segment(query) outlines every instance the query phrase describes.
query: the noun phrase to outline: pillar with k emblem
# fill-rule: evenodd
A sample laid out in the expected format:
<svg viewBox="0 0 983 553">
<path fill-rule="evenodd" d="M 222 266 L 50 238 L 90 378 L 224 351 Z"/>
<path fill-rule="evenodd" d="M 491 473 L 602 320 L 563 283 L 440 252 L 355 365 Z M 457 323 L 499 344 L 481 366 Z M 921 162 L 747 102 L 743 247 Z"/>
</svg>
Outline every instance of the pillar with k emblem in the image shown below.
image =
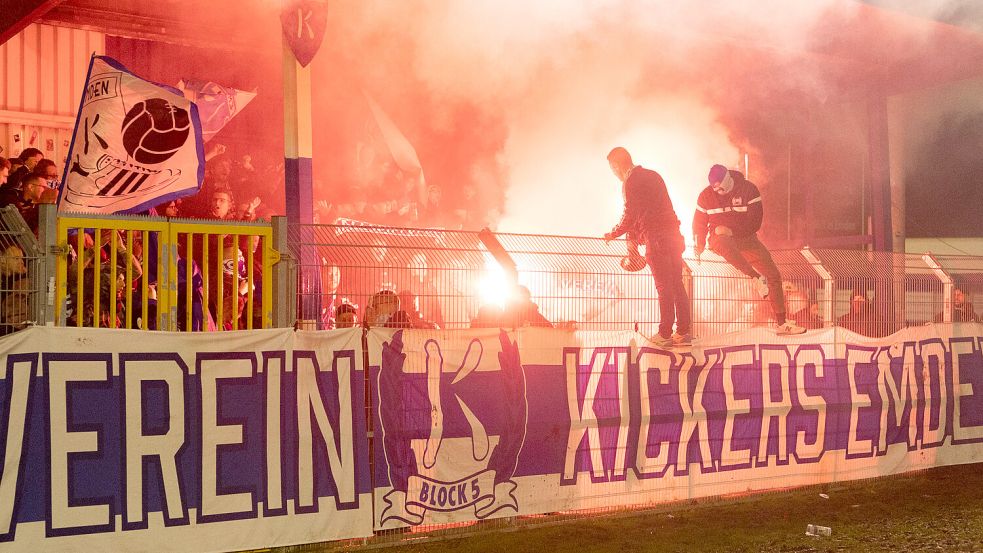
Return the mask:
<svg viewBox="0 0 983 553">
<path fill-rule="evenodd" d="M 309 66 L 323 39 L 326 26 L 328 6 L 326 0 L 293 0 L 285 2 L 281 15 L 283 50 L 283 73 L 285 172 L 285 197 L 287 219 L 291 225 L 310 225 L 313 221 L 312 148 L 311 70 Z M 302 297 L 300 319 L 310 321 L 319 319 L 319 277 L 315 250 L 309 247 L 299 251 L 301 270 L 312 272 L 300 278 L 308 289 L 300 290 Z M 301 227 L 301 232 L 313 232 L 310 227 Z M 312 240 L 302 239 L 300 243 L 308 243 Z"/>
</svg>

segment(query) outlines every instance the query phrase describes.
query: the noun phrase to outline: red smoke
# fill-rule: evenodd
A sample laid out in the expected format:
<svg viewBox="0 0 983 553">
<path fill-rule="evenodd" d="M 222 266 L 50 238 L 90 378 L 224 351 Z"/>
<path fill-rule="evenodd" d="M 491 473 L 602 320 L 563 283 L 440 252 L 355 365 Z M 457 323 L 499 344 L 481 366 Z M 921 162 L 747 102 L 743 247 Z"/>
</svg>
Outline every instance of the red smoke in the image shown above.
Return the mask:
<svg viewBox="0 0 983 553">
<path fill-rule="evenodd" d="M 768 236 L 786 238 L 807 232 L 812 219 L 800 215 L 812 209 L 817 220 L 845 233 L 860 232 L 867 141 L 866 104 L 871 97 L 926 85 L 925 79 L 950 79 L 974 59 L 963 46 L 973 41 L 952 32 L 946 35 L 947 56 L 932 56 L 940 40 L 932 23 L 848 0 L 734 2 L 715 0 L 671 3 L 653 0 L 539 1 L 367 0 L 330 3 L 326 39 L 312 65 L 315 195 L 357 218 L 388 222 L 402 201 L 417 200 L 412 177 L 394 175 L 393 162 L 364 98 L 371 97 L 413 145 L 428 184 L 440 186 L 448 222 L 472 228 L 498 223 L 500 230 L 598 235 L 613 226 L 621 211 L 620 185 L 606 167 L 605 154 L 616 144 L 628 148 L 638 163 L 663 173 L 687 235 L 695 200 L 711 163 L 741 168 L 747 153 L 751 178 L 763 191 L 766 206 L 765 229 Z M 260 53 L 247 60 L 227 54 L 163 56 L 166 76 L 148 75 L 168 82 L 184 76 L 204 78 L 260 93 L 256 101 L 231 123 L 224 140 L 247 137 L 236 149 L 274 160 L 282 156 L 281 74 L 275 2 L 270 1 L 267 14 L 240 15 L 237 43 L 252 42 Z"/>
</svg>

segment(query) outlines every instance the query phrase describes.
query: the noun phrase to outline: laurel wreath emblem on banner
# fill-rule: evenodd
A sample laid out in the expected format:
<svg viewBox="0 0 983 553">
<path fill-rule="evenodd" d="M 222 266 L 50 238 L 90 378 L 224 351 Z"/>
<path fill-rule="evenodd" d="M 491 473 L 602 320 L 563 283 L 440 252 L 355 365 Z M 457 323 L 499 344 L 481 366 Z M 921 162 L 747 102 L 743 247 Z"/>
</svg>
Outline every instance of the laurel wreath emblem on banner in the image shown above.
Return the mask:
<svg viewBox="0 0 983 553">
<path fill-rule="evenodd" d="M 517 485 L 512 481 L 525 435 L 527 417 L 526 386 L 517 344 L 510 340 L 507 332 L 500 331 L 501 352 L 497 355 L 502 377 L 503 406 L 506 414 L 501 436 L 496 446 L 492 448 L 482 422 L 458 395 L 453 393 L 471 428 L 474 461 L 488 460 L 484 470 L 450 481 L 441 481 L 420 474 L 420 468 L 433 469 L 442 439 L 443 427 L 439 377 L 436 386 L 421 385 L 406 376 L 402 369 L 407 355 L 403 351 L 402 330 L 383 346 L 382 364 L 379 375 L 380 417 L 384 431 L 383 445 L 393 490 L 384 497 L 385 505 L 380 516 L 381 525 L 395 519 L 411 525 L 421 524 L 427 510 L 452 511 L 473 507 L 476 518 L 483 519 L 503 509 L 519 510 L 514 493 Z M 463 361 L 450 385 L 454 388 L 479 366 L 484 349 L 479 339 L 475 338 L 468 345 Z M 422 459 L 423 467 L 419 467 L 410 445 L 411 437 L 405 432 L 406 428 L 422 428 L 424 423 L 430 429 Z M 439 343 L 431 338 L 424 346 L 428 367 L 436 367 L 436 375 L 440 374 L 443 361 Z"/>
</svg>

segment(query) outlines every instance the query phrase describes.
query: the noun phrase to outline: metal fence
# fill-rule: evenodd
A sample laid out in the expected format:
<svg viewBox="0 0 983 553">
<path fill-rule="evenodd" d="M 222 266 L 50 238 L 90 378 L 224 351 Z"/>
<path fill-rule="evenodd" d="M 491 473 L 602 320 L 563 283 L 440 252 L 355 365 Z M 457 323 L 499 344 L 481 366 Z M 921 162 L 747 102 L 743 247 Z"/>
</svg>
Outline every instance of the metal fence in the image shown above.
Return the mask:
<svg viewBox="0 0 983 553">
<path fill-rule="evenodd" d="M 140 216 L 67 215 L 57 217 L 57 292 L 55 300 L 58 323 L 70 326 L 196 331 L 268 328 L 273 327 L 272 266 L 280 259 L 272 244 L 272 227 L 266 223 L 254 223 L 190 220 Z"/>
<path fill-rule="evenodd" d="M 594 238 L 391 228 L 351 223 L 331 225 L 296 225 L 289 228 L 288 238 L 298 274 L 297 291 L 298 323 L 309 328 L 336 328 L 368 321 L 370 325 L 457 329 L 496 324 L 517 326 L 544 324 L 587 330 L 638 330 L 651 336 L 656 330 L 660 307 L 650 271 L 626 272 L 619 263 L 628 250 L 624 242 L 609 243 Z M 973 299 L 983 291 L 983 258 L 941 257 L 859 251 L 803 249 L 771 252 L 783 278 L 786 313 L 807 328 L 839 326 L 866 336 L 884 336 L 906 326 L 974 319 Z M 690 293 L 696 337 L 708 337 L 775 323 L 770 302 L 760 297 L 752 280 L 709 251 L 699 261 L 691 255 L 685 256 L 684 283 Z M 619 495 L 620 506 L 610 507 L 612 497 L 598 495 L 595 506 L 577 511 L 448 524 L 426 524 L 405 529 L 378 530 L 372 538 L 309 546 L 313 549 L 334 549 L 402 543 L 419 539 L 442 539 L 530 525 L 549 524 L 633 509 L 670 509 L 672 504 L 654 505 L 639 497 L 637 502 Z M 373 411 L 369 397 L 364 401 L 370 421 Z"/>
<path fill-rule="evenodd" d="M 548 325 L 587 330 L 635 330 L 654 334 L 659 316 L 657 293 L 649 270 L 626 272 L 620 265 L 627 244 L 594 238 L 380 227 L 356 223 L 288 226 L 282 217 L 269 224 L 239 224 L 140 217 L 57 217 L 51 208 L 41 214 L 38 240 L 14 208 L 0 209 L 0 329 L 6 334 L 33 323 L 50 322 L 83 326 L 207 330 L 210 317 L 218 328 L 253 328 L 292 325 L 323 329 L 350 326 L 367 321 L 372 325 L 451 329 L 490 326 Z M 983 292 L 983 258 L 804 249 L 771 252 L 783 278 L 787 314 L 810 329 L 836 325 L 869 336 L 883 336 L 906 326 L 979 320 L 974 303 Z M 758 296 L 753 281 L 710 252 L 700 258 L 685 256 L 684 281 L 692 301 L 696 337 L 707 337 L 774 323 L 770 303 Z M 580 511 L 380 532 L 372 541 L 337 542 L 334 547 L 397 541 L 419 532 L 458 535 L 626 509 L 608 506 L 601 496 L 596 508 Z M 367 384 L 367 420 L 373 420 Z M 201 322 L 195 325 L 195 305 L 203 312 Z M 193 296 L 196 279 L 202 295 Z"/>
<path fill-rule="evenodd" d="M 185 220 L 140 216 L 58 215 L 53 205 L 39 205 L 37 235 L 13 205 L 0 209 L 0 333 L 7 334 L 34 323 L 92 327 L 200 331 L 273 327 L 274 302 L 271 294 L 277 281 L 286 281 L 285 272 L 273 273 L 279 257 L 270 223 L 253 223 Z"/>
<path fill-rule="evenodd" d="M 288 225 L 282 217 L 270 223 L 234 223 L 127 216 L 56 217 L 52 206 L 43 206 L 37 239 L 14 208 L 0 209 L 0 332 L 9 333 L 31 323 L 183 330 L 242 329 L 292 325 L 326 329 L 361 324 L 450 329 L 490 326 L 546 325 L 587 330 L 635 329 L 647 335 L 655 334 L 659 315 L 658 298 L 650 271 L 627 272 L 619 265 L 627 246 L 621 241 L 606 243 L 599 238 L 379 227 L 351 221 L 339 225 Z M 983 294 L 983 258 L 968 256 L 935 256 L 859 251 L 803 249 L 771 252 L 783 277 L 787 315 L 808 329 L 835 325 L 869 336 L 885 336 L 903 327 L 928 323 L 977 320 L 975 303 Z M 774 312 L 749 279 L 709 251 L 700 259 L 684 256 L 684 283 L 691 295 L 694 336 L 705 337 L 774 323 Z"/>
<path fill-rule="evenodd" d="M 27 226 L 16 207 L 7 206 L 0 209 L 0 335 L 6 335 L 26 327 L 31 324 L 43 324 L 47 320 L 48 292 L 53 289 L 53 284 L 49 287 L 47 266 L 43 257 L 43 251 L 31 229 Z"/>
<path fill-rule="evenodd" d="M 395 228 L 350 222 L 332 225 L 293 225 L 288 234 L 298 274 L 298 324 L 307 328 L 336 328 L 366 322 L 372 325 L 451 329 L 487 326 L 546 325 L 587 330 L 635 329 L 649 336 L 656 332 L 659 317 L 658 298 L 649 269 L 627 273 L 619 263 L 628 250 L 624 241 L 606 243 L 599 238 Z M 782 275 L 787 316 L 809 329 L 836 325 L 866 336 L 881 337 L 907 326 L 965 320 L 983 289 L 983 259 L 927 256 L 881 252 L 805 249 L 772 251 L 772 256 Z M 684 257 L 684 279 L 692 304 L 694 336 L 705 337 L 776 323 L 771 304 L 756 292 L 755 282 L 709 251 L 698 260 L 690 254 Z"/>
</svg>

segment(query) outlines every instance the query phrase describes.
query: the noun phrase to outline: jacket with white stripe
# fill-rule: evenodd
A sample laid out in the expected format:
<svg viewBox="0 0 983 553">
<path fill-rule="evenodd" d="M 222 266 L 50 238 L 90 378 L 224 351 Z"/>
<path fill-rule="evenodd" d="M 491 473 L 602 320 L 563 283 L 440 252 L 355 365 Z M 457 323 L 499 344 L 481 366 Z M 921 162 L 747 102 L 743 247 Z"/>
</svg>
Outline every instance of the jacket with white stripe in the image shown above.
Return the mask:
<svg viewBox="0 0 983 553">
<path fill-rule="evenodd" d="M 746 237 L 756 234 L 762 223 L 763 211 L 760 193 L 756 186 L 745 178 L 739 171 L 732 170 L 728 171 L 735 184 L 729 194 L 719 194 L 709 186 L 702 191 L 698 198 L 697 205 L 693 220 L 693 231 L 696 244 L 696 251 L 701 252 L 705 249 L 708 233 L 714 233 L 716 227 L 723 226 L 732 229 L 734 237 Z"/>
</svg>

